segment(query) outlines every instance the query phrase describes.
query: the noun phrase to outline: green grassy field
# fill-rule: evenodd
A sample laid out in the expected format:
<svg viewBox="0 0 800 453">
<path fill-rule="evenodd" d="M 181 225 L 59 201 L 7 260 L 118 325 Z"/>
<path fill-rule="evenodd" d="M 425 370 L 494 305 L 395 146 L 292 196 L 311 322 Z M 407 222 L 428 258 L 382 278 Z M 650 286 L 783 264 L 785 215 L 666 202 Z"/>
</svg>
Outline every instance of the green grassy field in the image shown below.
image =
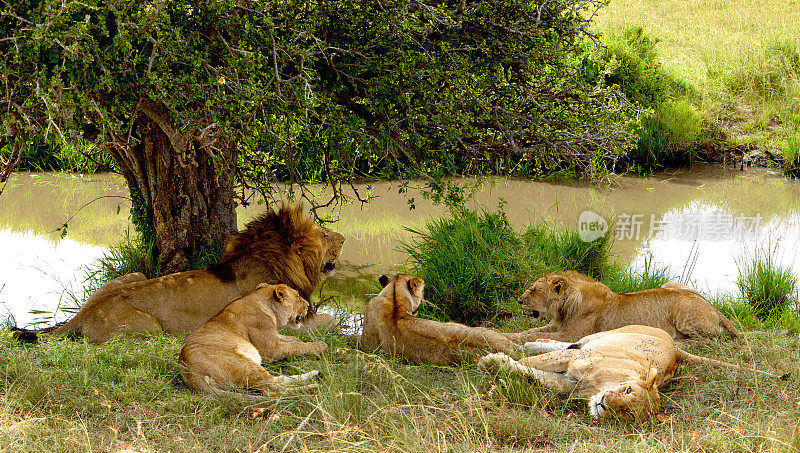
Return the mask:
<svg viewBox="0 0 800 453">
<path fill-rule="evenodd" d="M 667 422 L 592 421 L 582 401 L 548 391 L 520 377 L 483 375 L 473 364 L 456 367 L 415 366 L 403 361 L 347 349 L 339 336 L 328 336 L 330 350 L 319 358 L 294 358 L 265 366 L 272 372 L 293 373 L 317 369 L 323 372 L 319 388 L 297 395 L 275 398 L 253 405 L 191 392 L 180 380 L 177 364 L 179 338 L 157 337 L 144 341 L 119 340 L 100 345 L 52 338 L 31 346 L 20 346 L 0 331 L 0 450 L 7 451 L 410 451 L 796 451 L 800 446 L 800 364 L 796 359 L 800 341 L 797 334 L 774 331 L 733 340 L 691 345 L 692 352 L 749 366 L 793 374 L 789 381 L 772 380 L 747 372 L 683 366 L 661 395 Z"/>
<path fill-rule="evenodd" d="M 746 0 L 733 2 L 722 0 L 688 1 L 684 0 L 611 0 L 610 4 L 599 12 L 595 27 L 607 35 L 619 34 L 627 27 L 642 26 L 647 33 L 661 40 L 657 47 L 665 70 L 698 91 L 690 100 L 702 114 L 731 135 L 735 142 L 767 149 L 785 150 L 793 138 L 797 137 L 800 117 L 800 5 L 795 1 Z"/>
</svg>

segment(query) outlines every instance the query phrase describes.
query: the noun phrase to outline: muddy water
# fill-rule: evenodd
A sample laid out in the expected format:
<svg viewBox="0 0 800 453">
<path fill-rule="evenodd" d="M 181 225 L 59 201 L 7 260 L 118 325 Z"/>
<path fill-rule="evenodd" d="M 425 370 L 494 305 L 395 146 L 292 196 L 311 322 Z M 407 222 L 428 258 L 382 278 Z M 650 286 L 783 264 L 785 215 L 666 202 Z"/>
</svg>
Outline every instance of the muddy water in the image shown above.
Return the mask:
<svg viewBox="0 0 800 453">
<path fill-rule="evenodd" d="M 647 260 L 657 266 L 668 266 L 672 274 L 710 294 L 734 292 L 738 264 L 745 262 L 758 248 L 773 247 L 778 261 L 800 273 L 800 184 L 762 170 L 739 171 L 715 166 L 701 166 L 686 170 L 658 174 L 648 178 L 618 177 L 603 185 L 482 179 L 473 203 L 495 210 L 501 199 L 512 223 L 519 229 L 534 221 L 546 223 L 553 228 L 582 228 L 587 235 L 606 226 L 617 238 L 614 248 L 618 261 L 640 268 Z M 61 301 L 82 300 L 81 286 L 86 270 L 109 244 L 115 243 L 129 226 L 127 192 L 121 177 L 111 175 L 20 174 L 15 176 L 0 201 L 0 313 L 11 313 L 20 325 L 34 320 L 28 309 L 50 310 Z M 379 197 L 363 207 L 356 203 L 331 213 L 340 218 L 332 227 L 348 237 L 342 257 L 339 286 L 347 286 L 352 279 L 366 278 L 401 267 L 406 257 L 398 248 L 399 243 L 414 238 L 409 229 L 422 229 L 427 220 L 446 214 L 446 209 L 428 202 L 412 185 L 407 193 L 399 193 L 399 183 L 372 183 L 371 194 Z M 263 206 L 238 210 L 240 226 L 263 211 Z M 67 239 L 59 239 L 64 222 L 67 226 Z M 408 199 L 414 197 L 415 209 L 409 210 Z M 463 180 L 464 184 L 475 184 L 477 180 Z"/>
</svg>

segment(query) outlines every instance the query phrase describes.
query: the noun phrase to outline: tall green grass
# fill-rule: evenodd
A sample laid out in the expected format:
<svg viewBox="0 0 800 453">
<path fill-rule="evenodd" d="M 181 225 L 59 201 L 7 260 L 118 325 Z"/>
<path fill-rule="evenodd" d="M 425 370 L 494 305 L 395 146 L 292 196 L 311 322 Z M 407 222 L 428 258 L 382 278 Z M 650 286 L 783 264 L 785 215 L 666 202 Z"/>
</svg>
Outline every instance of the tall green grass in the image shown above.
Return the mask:
<svg viewBox="0 0 800 453">
<path fill-rule="evenodd" d="M 607 236 L 590 243 L 583 242 L 575 232 L 554 232 L 541 225 L 532 225 L 521 235 L 513 230 L 504 212 L 493 212 L 457 209 L 448 216 L 430 221 L 424 230 L 410 230 L 416 236 L 401 247 L 410 256 L 407 265 L 410 272 L 426 280 L 426 298 L 433 304 L 422 304 L 421 314 L 444 320 L 454 320 L 470 324 L 497 320 L 519 311 L 516 299 L 525 287 L 542 274 L 571 268 L 595 276 L 602 274 L 608 265 L 610 246 Z"/>
<path fill-rule="evenodd" d="M 796 177 L 800 177 L 800 132 L 796 132 L 796 133 L 788 137 L 783 152 L 783 170 L 785 175 Z"/>
<path fill-rule="evenodd" d="M 791 39 L 771 39 L 749 50 L 747 57 L 729 74 L 724 79 L 731 93 L 758 100 L 779 100 L 785 98 L 796 98 L 800 93 L 800 54 L 797 43 Z"/>
<path fill-rule="evenodd" d="M 608 268 L 605 274 L 601 277 L 601 281 L 605 284 L 613 291 L 619 293 L 625 293 L 660 287 L 672 279 L 670 276 L 668 269 L 655 267 L 648 258 L 640 269 L 635 269 L 628 267 L 623 267 L 616 263 Z"/>
<path fill-rule="evenodd" d="M 640 173 L 648 172 L 660 168 L 691 163 L 700 146 L 705 140 L 705 120 L 686 98 L 673 101 L 667 101 L 657 106 L 653 111 L 642 118 L 636 147 L 626 155 L 624 161 L 629 171 Z"/>
<path fill-rule="evenodd" d="M 756 251 L 751 261 L 739 266 L 739 274 L 737 280 L 737 285 L 741 292 L 743 298 L 751 307 L 759 319 L 778 318 L 789 308 L 797 308 L 798 293 L 797 278 L 790 269 L 779 266 L 775 261 L 774 250 L 767 248 Z"/>
<path fill-rule="evenodd" d="M 154 278 L 161 275 L 160 268 L 155 250 L 155 245 L 151 242 L 146 241 L 138 234 L 126 231 L 120 241 L 110 246 L 107 253 L 89 270 L 86 281 L 87 294 L 90 294 L 107 282 L 123 275 L 136 272 L 141 272 L 148 278 Z"/>
<path fill-rule="evenodd" d="M 139 233 L 131 233 L 126 230 L 120 241 L 110 246 L 107 253 L 89 270 L 86 281 L 87 294 L 91 294 L 95 290 L 107 282 L 120 276 L 136 272 L 142 272 L 148 279 L 159 277 L 162 273 L 154 242 L 146 239 Z M 221 246 L 217 247 L 207 246 L 199 251 L 196 255 L 189 257 L 189 269 L 203 269 L 218 262 L 222 251 Z"/>
<path fill-rule="evenodd" d="M 15 169 L 19 171 L 32 171 L 36 172 L 51 171 L 69 171 L 81 173 L 93 173 L 113 170 L 115 165 L 110 155 L 97 149 L 92 145 L 79 140 L 73 143 L 65 144 L 38 134 L 24 145 L 19 163 Z M 8 146 L 0 150 L 0 157 L 8 157 L 12 150 Z"/>
</svg>

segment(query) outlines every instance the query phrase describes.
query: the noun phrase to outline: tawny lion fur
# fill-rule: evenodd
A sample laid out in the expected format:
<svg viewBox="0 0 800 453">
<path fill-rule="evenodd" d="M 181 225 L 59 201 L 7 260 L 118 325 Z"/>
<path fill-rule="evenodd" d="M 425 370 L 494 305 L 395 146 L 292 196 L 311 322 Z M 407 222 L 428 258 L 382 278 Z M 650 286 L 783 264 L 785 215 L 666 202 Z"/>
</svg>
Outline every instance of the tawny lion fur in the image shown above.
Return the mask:
<svg viewBox="0 0 800 453">
<path fill-rule="evenodd" d="M 323 270 L 332 271 L 343 241 L 343 236 L 313 224 L 298 205 L 285 205 L 276 211 L 272 210 L 248 223 L 245 230 L 231 235 L 228 239 L 220 262 L 205 270 L 193 270 L 147 280 L 139 273 L 126 275 L 110 282 L 95 292 L 84 304 L 76 316 L 53 332 L 55 334 L 80 334 L 92 341 L 102 342 L 119 335 L 136 336 L 144 333 L 163 332 L 176 335 L 192 331 L 222 310 L 229 301 L 254 291 L 259 283 L 285 283 L 297 290 L 303 298 L 308 299 Z"/>
<path fill-rule="evenodd" d="M 490 354 L 480 359 L 479 367 L 485 369 L 497 366 L 511 372 L 533 377 L 546 387 L 557 391 L 568 392 L 577 397 L 587 399 L 590 413 L 595 418 L 601 417 L 632 415 L 639 417 L 651 416 L 660 412 L 660 397 L 657 390 L 670 380 L 678 363 L 682 361 L 695 364 L 710 364 L 740 370 L 745 369 L 736 365 L 697 356 L 677 348 L 671 335 L 661 329 L 649 326 L 631 325 L 617 329 L 585 336 L 575 343 L 553 341 L 529 342 L 524 345 L 525 351 L 530 354 L 545 353 L 517 361 L 501 353 Z M 760 370 L 749 370 L 773 377 L 780 377 Z"/>
<path fill-rule="evenodd" d="M 552 339 L 562 341 L 575 341 L 584 336 L 633 324 L 653 326 L 662 329 L 674 338 L 710 338 L 725 333 L 735 337 L 741 334 L 720 311 L 698 293 L 683 285 L 673 282 L 667 283 L 663 287 L 622 294 L 613 292 L 605 285 L 577 272 L 568 271 L 549 274 L 537 279 L 519 298 L 522 308 L 535 319 L 548 315 L 552 316 L 551 322 L 545 326 L 507 335 L 511 339 L 519 344 L 538 339 Z"/>
<path fill-rule="evenodd" d="M 328 348 L 323 341 L 308 343 L 278 334 L 278 328 L 297 322 L 306 316 L 309 304 L 297 291 L 284 284 L 275 285 L 261 284 L 256 291 L 232 301 L 219 313 L 187 336 L 180 351 L 179 362 L 182 380 L 193 390 L 216 393 L 246 389 L 252 389 L 271 395 L 279 393 L 292 384 L 302 382 L 320 374 L 316 371 L 294 376 L 274 376 L 261 366 L 262 361 L 278 361 L 291 355 L 310 354 L 320 354 Z"/>
<path fill-rule="evenodd" d="M 475 362 L 482 354 L 492 351 L 502 351 L 508 353 L 519 352 L 519 347 L 502 335 L 490 329 L 478 327 L 471 327 L 452 322 L 444 323 L 415 317 L 418 308 L 424 297 L 424 281 L 420 278 L 408 275 L 399 274 L 390 280 L 385 276 L 380 277 L 384 288 L 366 307 L 362 334 L 358 341 L 360 349 L 381 352 L 404 357 L 417 364 L 448 365 L 465 362 Z"/>
</svg>

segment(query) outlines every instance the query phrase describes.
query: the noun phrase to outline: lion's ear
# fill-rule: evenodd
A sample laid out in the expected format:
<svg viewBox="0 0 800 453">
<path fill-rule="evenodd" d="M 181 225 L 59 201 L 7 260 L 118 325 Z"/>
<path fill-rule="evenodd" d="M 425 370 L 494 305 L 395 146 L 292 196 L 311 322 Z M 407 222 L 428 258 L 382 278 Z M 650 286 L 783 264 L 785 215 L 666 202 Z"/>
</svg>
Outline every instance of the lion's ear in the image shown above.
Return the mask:
<svg viewBox="0 0 800 453">
<path fill-rule="evenodd" d="M 567 282 L 566 278 L 562 277 L 559 276 L 552 279 L 551 282 L 552 287 L 553 291 L 557 294 L 561 294 L 561 293 L 567 286 Z"/>
<path fill-rule="evenodd" d="M 285 290 L 282 288 L 276 288 L 273 294 L 276 300 L 280 302 L 283 302 L 284 298 L 285 298 L 286 294 Z"/>
<path fill-rule="evenodd" d="M 658 374 L 658 369 L 654 367 L 651 367 L 648 372 L 648 373 L 645 378 L 643 388 L 648 389 L 652 387 L 655 387 L 656 383 L 655 380 Z"/>
<path fill-rule="evenodd" d="M 389 280 L 390 280 L 388 276 L 384 275 L 381 275 L 378 280 L 382 287 L 384 287 L 388 284 Z"/>
<path fill-rule="evenodd" d="M 418 289 L 424 282 L 421 278 L 417 277 L 415 277 L 408 281 L 408 287 L 411 293 L 415 293 Z"/>
</svg>

